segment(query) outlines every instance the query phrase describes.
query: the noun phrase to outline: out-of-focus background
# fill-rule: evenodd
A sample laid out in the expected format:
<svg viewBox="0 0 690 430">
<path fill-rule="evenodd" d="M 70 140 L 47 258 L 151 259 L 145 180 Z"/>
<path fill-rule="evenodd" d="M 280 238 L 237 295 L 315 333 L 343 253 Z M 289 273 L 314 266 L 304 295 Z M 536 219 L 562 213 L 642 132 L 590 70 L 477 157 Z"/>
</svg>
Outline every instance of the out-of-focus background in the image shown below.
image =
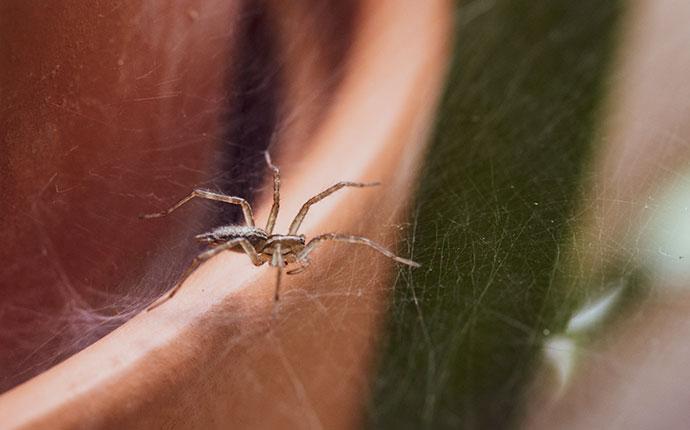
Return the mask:
<svg viewBox="0 0 690 430">
<path fill-rule="evenodd" d="M 689 421 L 690 392 L 684 383 L 690 351 L 687 347 L 690 274 L 690 122 L 690 32 L 685 24 L 690 17 L 690 8 L 681 1 L 581 2 L 558 1 L 540 2 L 478 0 L 458 2 L 454 61 L 423 179 L 417 197 L 411 231 L 414 255 L 427 266 L 398 283 L 370 411 L 371 428 L 683 428 Z"/>
</svg>

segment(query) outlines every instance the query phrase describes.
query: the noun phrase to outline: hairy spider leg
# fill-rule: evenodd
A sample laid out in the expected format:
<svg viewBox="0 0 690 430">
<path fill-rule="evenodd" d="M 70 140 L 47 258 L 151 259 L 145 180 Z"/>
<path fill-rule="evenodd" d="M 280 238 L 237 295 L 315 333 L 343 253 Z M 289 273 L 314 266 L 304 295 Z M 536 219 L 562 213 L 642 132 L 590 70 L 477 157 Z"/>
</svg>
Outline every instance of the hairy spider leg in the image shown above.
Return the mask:
<svg viewBox="0 0 690 430">
<path fill-rule="evenodd" d="M 280 173 L 278 167 L 272 163 L 270 155 L 267 150 L 265 153 L 265 159 L 268 166 L 271 170 L 273 174 L 273 202 L 268 220 L 266 226 L 265 230 L 269 236 L 271 234 L 275 225 L 279 210 L 280 204 Z"/>
<path fill-rule="evenodd" d="M 289 227 L 289 235 L 295 235 L 302 223 L 311 205 L 312 205 L 322 200 L 340 189 L 344 187 L 356 187 L 360 188 L 380 185 L 380 182 L 365 183 L 342 181 L 335 184 L 318 194 L 314 196 L 305 202 Z"/>
<path fill-rule="evenodd" d="M 168 209 L 157 213 L 140 215 L 140 218 L 148 219 L 166 216 L 186 203 L 194 198 L 200 198 L 222 202 L 241 206 L 244 215 L 245 221 L 248 226 L 254 227 L 254 220 L 252 210 L 250 204 L 245 200 L 243 198 L 216 193 L 208 190 L 196 189 L 193 192 Z"/>
<path fill-rule="evenodd" d="M 154 309 L 173 297 L 180 289 L 190 274 L 194 271 L 204 262 L 216 255 L 222 252 L 233 248 L 240 245 L 252 261 L 254 265 L 259 266 L 266 262 L 262 260 L 253 246 L 247 239 L 241 238 L 236 238 L 208 250 L 198 255 L 192 262 L 188 268 L 180 278 L 177 283 L 168 294 L 159 299 L 146 309 L 149 311 Z"/>
<path fill-rule="evenodd" d="M 421 267 L 420 264 L 411 260 L 400 257 L 396 255 L 381 245 L 367 238 L 335 233 L 326 233 L 312 238 L 301 252 L 297 256 L 298 261 L 306 260 L 309 254 L 320 244 L 325 241 L 338 241 L 356 244 L 362 244 L 372 248 L 397 262 L 413 267 Z"/>
<path fill-rule="evenodd" d="M 281 278 L 283 268 L 285 264 L 282 254 L 282 247 L 279 241 L 275 246 L 272 257 L 271 266 L 275 267 L 277 272 L 276 277 L 276 284 L 274 298 L 274 302 L 279 302 L 279 297 Z"/>
</svg>

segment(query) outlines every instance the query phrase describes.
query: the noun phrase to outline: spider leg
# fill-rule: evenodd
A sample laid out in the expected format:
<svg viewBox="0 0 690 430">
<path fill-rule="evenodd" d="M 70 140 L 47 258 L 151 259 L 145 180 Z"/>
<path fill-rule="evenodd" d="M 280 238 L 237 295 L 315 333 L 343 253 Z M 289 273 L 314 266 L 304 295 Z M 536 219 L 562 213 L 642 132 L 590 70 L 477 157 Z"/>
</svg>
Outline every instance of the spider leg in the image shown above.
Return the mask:
<svg viewBox="0 0 690 430">
<path fill-rule="evenodd" d="M 274 301 L 276 304 L 279 300 L 279 297 L 281 278 L 283 268 L 285 264 L 282 254 L 281 249 L 281 243 L 276 243 L 273 253 L 272 257 L 271 266 L 275 267 L 277 272 L 276 277 L 276 285 L 274 297 Z"/>
<path fill-rule="evenodd" d="M 225 195 L 207 190 L 199 189 L 195 189 L 193 192 L 168 209 L 157 213 L 147 214 L 140 215 L 140 218 L 148 219 L 166 216 L 186 203 L 194 198 L 200 198 L 234 204 L 241 206 L 247 226 L 255 226 L 251 207 L 247 201 L 239 197 Z"/>
<path fill-rule="evenodd" d="M 289 227 L 289 235 L 295 235 L 297 232 L 311 205 L 312 205 L 322 200 L 343 187 L 358 187 L 360 188 L 380 185 L 380 182 L 367 183 L 363 183 L 342 181 L 335 184 L 318 194 L 314 196 L 305 202 Z"/>
<path fill-rule="evenodd" d="M 258 255 L 256 251 L 249 241 L 243 238 L 236 238 L 203 252 L 196 257 L 175 285 L 170 291 L 147 308 L 147 311 L 154 309 L 173 297 L 180 289 L 186 280 L 200 265 L 214 256 L 222 252 L 233 248 L 239 244 L 255 265 L 261 265 L 263 262 Z"/>
<path fill-rule="evenodd" d="M 287 272 L 288 275 L 293 275 L 298 274 L 303 272 L 309 267 L 310 261 L 306 258 L 303 260 L 297 260 L 300 265 L 300 267 L 298 267 Z"/>
<path fill-rule="evenodd" d="M 265 231 L 270 235 L 272 232 L 278 215 L 280 204 L 280 174 L 279 170 L 277 166 L 273 165 L 270 155 L 266 150 L 265 155 L 266 162 L 273 173 L 273 202 L 268 220 L 267 222 Z"/>
<path fill-rule="evenodd" d="M 326 233 L 312 238 L 297 257 L 300 260 L 305 260 L 310 253 L 320 244 L 328 240 L 338 241 L 356 244 L 360 244 L 368 246 L 399 263 L 414 267 L 420 267 L 420 264 L 411 260 L 400 257 L 396 255 L 381 245 L 367 238 L 355 236 L 333 233 Z"/>
<path fill-rule="evenodd" d="M 276 270 L 276 285 L 274 297 L 274 301 L 276 304 L 279 300 L 279 289 L 281 281 L 282 269 L 281 267 L 277 267 Z"/>
<path fill-rule="evenodd" d="M 239 239 L 234 239 L 239 241 L 239 245 L 242 247 L 244 252 L 248 255 L 252 262 L 256 266 L 260 266 L 265 263 L 265 260 L 261 258 L 261 257 L 256 250 L 252 244 L 246 239 L 241 238 Z"/>
</svg>

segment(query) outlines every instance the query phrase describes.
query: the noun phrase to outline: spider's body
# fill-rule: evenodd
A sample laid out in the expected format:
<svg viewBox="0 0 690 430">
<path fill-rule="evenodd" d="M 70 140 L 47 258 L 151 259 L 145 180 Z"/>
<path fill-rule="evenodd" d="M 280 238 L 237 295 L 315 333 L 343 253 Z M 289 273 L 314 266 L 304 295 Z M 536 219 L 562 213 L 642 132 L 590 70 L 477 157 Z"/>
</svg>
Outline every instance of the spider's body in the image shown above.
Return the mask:
<svg viewBox="0 0 690 430">
<path fill-rule="evenodd" d="M 418 263 L 397 256 L 382 246 L 366 238 L 332 233 L 319 235 L 307 242 L 305 236 L 297 232 L 310 206 L 328 196 L 343 187 L 365 187 L 378 185 L 378 183 L 339 182 L 308 200 L 302 207 L 292 222 L 288 234 L 273 234 L 273 230 L 278 213 L 280 197 L 280 177 L 278 168 L 272 164 L 268 153 L 265 153 L 266 161 L 273 174 L 273 203 L 265 230 L 255 225 L 251 207 L 245 199 L 225 195 L 206 190 L 197 189 L 172 207 L 162 212 L 140 216 L 144 218 L 155 218 L 167 215 L 193 198 L 198 197 L 238 205 L 242 208 L 246 225 L 229 225 L 218 227 L 209 232 L 195 236 L 198 241 L 208 244 L 211 248 L 198 256 L 177 284 L 164 299 L 149 307 L 149 310 L 172 297 L 178 291 L 186 277 L 202 263 L 219 253 L 228 250 L 243 252 L 249 256 L 255 266 L 259 266 L 268 262 L 277 269 L 277 280 L 275 294 L 275 301 L 279 299 L 280 274 L 287 264 L 296 263 L 300 266 L 287 272 L 289 274 L 296 274 L 306 269 L 309 263 L 308 255 L 323 241 L 333 240 L 366 245 L 374 249 L 400 263 L 419 268 Z"/>
<path fill-rule="evenodd" d="M 260 259 L 262 264 L 271 260 L 277 245 L 280 244 L 280 252 L 286 263 L 292 263 L 296 261 L 295 256 L 304 249 L 306 243 L 306 239 L 304 235 L 291 235 L 273 234 L 269 235 L 266 231 L 258 227 L 253 227 L 238 225 L 229 225 L 216 228 L 210 232 L 194 236 L 198 241 L 209 244 L 212 248 L 237 239 L 246 239 L 256 251 Z M 245 252 L 243 248 L 231 248 L 230 251 L 241 252 Z"/>
</svg>

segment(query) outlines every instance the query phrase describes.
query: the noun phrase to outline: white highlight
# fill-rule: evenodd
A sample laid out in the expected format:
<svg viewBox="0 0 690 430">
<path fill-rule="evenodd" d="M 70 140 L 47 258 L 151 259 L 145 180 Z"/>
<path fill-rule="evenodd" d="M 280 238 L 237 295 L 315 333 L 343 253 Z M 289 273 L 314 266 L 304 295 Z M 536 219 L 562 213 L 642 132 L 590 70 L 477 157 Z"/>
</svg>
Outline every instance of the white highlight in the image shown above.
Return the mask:
<svg viewBox="0 0 690 430">
<path fill-rule="evenodd" d="M 607 316 L 623 290 L 624 282 L 619 282 L 609 293 L 595 301 L 585 306 L 572 316 L 567 326 L 566 331 L 567 334 L 576 334 L 590 329 L 599 323 Z"/>
<path fill-rule="evenodd" d="M 544 342 L 543 351 L 546 362 L 556 371 L 557 381 L 556 396 L 560 396 L 571 380 L 577 360 L 577 356 L 580 346 L 578 342 L 578 335 L 594 328 L 609 315 L 620 296 L 626 284 L 622 279 L 605 295 L 594 301 L 584 306 L 571 317 L 563 334 L 550 337 Z M 547 329 L 543 333 L 548 334 Z"/>
<path fill-rule="evenodd" d="M 553 368 L 556 372 L 558 379 L 558 387 L 557 392 L 559 395 L 568 384 L 572 376 L 575 363 L 575 358 L 577 351 L 577 346 L 574 340 L 568 337 L 562 336 L 556 336 L 547 340 L 544 345 L 544 353 L 546 360 Z"/>
</svg>

